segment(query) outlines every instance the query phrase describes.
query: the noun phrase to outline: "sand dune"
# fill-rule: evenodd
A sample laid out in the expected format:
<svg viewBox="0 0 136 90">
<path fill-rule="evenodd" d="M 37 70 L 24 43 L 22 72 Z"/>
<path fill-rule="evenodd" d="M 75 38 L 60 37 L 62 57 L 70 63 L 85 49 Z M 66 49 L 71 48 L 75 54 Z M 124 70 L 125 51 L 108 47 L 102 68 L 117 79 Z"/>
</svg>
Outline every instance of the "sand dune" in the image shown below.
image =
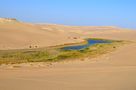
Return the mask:
<svg viewBox="0 0 136 90">
<path fill-rule="evenodd" d="M 96 26 L 71 26 L 47 24 L 34 24 L 26 23 L 18 21 L 15 19 L 0 19 L 0 49 L 18 49 L 29 48 L 30 45 L 34 46 L 43 47 L 58 45 L 66 43 L 72 43 L 81 42 L 83 38 L 95 37 L 112 38 L 114 37 L 116 39 L 131 39 L 131 37 L 135 36 L 135 34 L 136 32 L 129 30 L 121 30 L 120 28 L 109 26 L 104 26 L 100 27 Z M 72 38 L 74 37 L 77 37 L 77 39 Z M 129 35 L 126 33 L 130 33 Z M 122 34 L 124 35 L 121 35 Z"/>
<path fill-rule="evenodd" d="M 127 45 L 114 52 L 105 55 L 91 60 L 79 61 L 67 62 L 55 63 L 47 68 L 45 63 L 43 67 L 34 67 L 11 68 L 1 69 L 0 72 L 0 89 L 5 90 L 12 90 L 10 89 L 17 90 L 67 90 L 91 90 L 89 89 L 96 90 L 135 90 L 136 88 L 135 83 L 136 85 L 135 75 L 136 77 L 136 55 L 135 57 L 136 49 L 136 44 L 130 44 L 132 45 Z M 127 51 L 130 50 L 130 52 Z"/>
<path fill-rule="evenodd" d="M 53 27 L 46 25 L 48 26 L 42 27 L 39 25 L 30 24 L 17 21 L 11 21 L 13 20 L 9 21 L 6 21 L 0 22 L 0 49 L 18 49 L 29 48 L 30 45 L 35 46 L 35 45 L 39 47 L 43 47 L 56 45 L 61 44 L 74 42 L 78 42 L 82 40 L 75 39 L 70 39 L 69 41 L 68 36 L 69 38 L 71 34 L 72 35 L 76 37 L 77 36 L 79 36 L 75 33 L 69 32 L 66 33 L 55 29 L 56 28 L 51 28 Z M 51 29 L 52 31 L 49 30 Z M 71 33 L 70 35 L 68 34 Z M 47 29 L 44 29 L 45 28 Z"/>
<path fill-rule="evenodd" d="M 21 67 L 12 68 L 14 67 L 12 66 L 0 66 L 0 89 L 3 90 L 136 90 L 136 55 L 136 43 L 132 43 L 121 47 L 117 50 L 113 52 L 104 55 L 97 58 L 91 59 L 85 59 L 85 61 L 80 61 L 80 60 L 65 62 L 61 62 L 50 64 L 45 63 L 21 64 Z M 55 25 L 34 25 L 17 22 L 17 23 L 0 24 L 0 49 L 3 49 L 2 45 L 6 45 L 4 49 L 11 49 L 23 47 L 23 48 L 27 48 L 28 45 L 32 44 L 36 45 L 37 44 L 40 46 L 45 46 L 59 44 L 69 42 L 75 42 L 79 40 L 68 39 L 69 35 L 80 37 L 79 41 L 83 38 L 92 37 L 112 39 L 127 40 L 135 42 L 136 40 L 136 32 L 132 30 L 128 30 L 115 27 L 86 27 Z"/>
</svg>

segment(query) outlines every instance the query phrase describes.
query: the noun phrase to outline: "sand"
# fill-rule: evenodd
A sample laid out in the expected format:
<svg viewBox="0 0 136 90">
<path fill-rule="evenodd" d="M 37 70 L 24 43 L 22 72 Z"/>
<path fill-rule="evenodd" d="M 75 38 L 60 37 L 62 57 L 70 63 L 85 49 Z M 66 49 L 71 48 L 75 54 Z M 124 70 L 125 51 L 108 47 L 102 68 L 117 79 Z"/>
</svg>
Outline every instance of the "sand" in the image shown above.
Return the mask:
<svg viewBox="0 0 136 90">
<path fill-rule="evenodd" d="M 0 22 L 0 50 L 17 49 L 29 49 L 29 46 L 32 46 L 33 49 L 36 45 L 38 48 L 50 46 L 59 45 L 67 43 L 73 43 L 80 42 L 83 41 L 79 38 L 75 39 L 72 38 L 74 37 L 78 37 L 79 35 L 75 33 L 68 31 L 64 32 L 64 30 L 59 29 L 59 24 L 58 26 L 58 30 L 56 25 L 42 25 L 44 26 L 32 24 L 22 22 L 18 22 L 12 21 L 11 22 L 7 22 L 3 23 Z"/>
<path fill-rule="evenodd" d="M 37 63 L 27 64 L 15 65 L 11 65 L 5 66 L 7 65 L 0 66 L 0 90 L 136 90 L 136 43 L 132 43 L 126 45 L 119 48 L 115 51 L 101 56 L 93 59 L 87 59 L 87 58 L 83 61 L 79 60 L 54 63 L 50 64 L 51 63 Z M 61 33 L 71 33 L 75 35 L 78 35 L 83 38 L 88 37 L 97 37 L 111 39 L 127 40 L 136 41 L 136 32 L 132 30 L 125 30 L 119 29 L 115 27 L 76 27 L 77 31 L 74 30 L 75 26 L 73 30 L 69 31 L 64 32 L 66 31 L 64 29 L 72 28 L 74 27 L 70 27 L 62 26 L 61 25 L 58 27 L 62 29 Z M 48 27 L 50 26 L 58 28 L 56 25 L 49 25 Z M 45 26 L 40 25 L 40 27 L 38 24 L 37 28 Z M 89 34 L 87 33 L 93 33 L 93 35 Z M 84 29 L 84 31 L 80 30 L 79 29 Z M 105 30 L 99 30 L 100 28 Z M 109 30 L 105 29 L 109 28 Z M 13 47 L 10 48 L 13 49 Z"/>
<path fill-rule="evenodd" d="M 136 32 L 129 30 L 124 29 L 122 30 L 121 28 L 109 26 L 70 26 L 60 25 L 56 25 L 42 24 L 44 25 L 38 24 L 34 24 L 26 23 L 14 20 L 15 19 L 0 19 L 0 50 L 17 49 L 29 49 L 29 46 L 32 46 L 32 48 L 35 48 L 36 45 L 38 48 L 51 46 L 60 45 L 67 43 L 75 43 L 83 41 L 84 38 L 93 38 L 95 37 L 102 38 L 125 39 L 132 39 Z M 127 34 L 128 33 L 130 34 Z M 124 35 L 121 35 L 122 34 Z"/>
</svg>

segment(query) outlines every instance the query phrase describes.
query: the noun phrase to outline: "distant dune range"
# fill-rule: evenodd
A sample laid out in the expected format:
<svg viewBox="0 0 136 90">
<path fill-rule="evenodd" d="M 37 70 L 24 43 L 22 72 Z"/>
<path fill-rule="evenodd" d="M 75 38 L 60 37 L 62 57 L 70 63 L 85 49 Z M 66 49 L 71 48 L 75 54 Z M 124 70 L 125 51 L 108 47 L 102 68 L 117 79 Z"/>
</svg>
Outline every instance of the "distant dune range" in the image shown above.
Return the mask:
<svg viewBox="0 0 136 90">
<path fill-rule="evenodd" d="M 80 42 L 85 38 L 90 38 L 92 37 L 114 39 L 136 40 L 135 35 L 136 35 L 136 31 L 128 30 L 127 29 L 125 30 L 120 28 L 109 26 L 70 26 L 51 24 L 33 24 L 21 22 L 15 19 L 1 18 L 0 19 L 0 48 L 1 50 L 12 49 L 20 49 L 29 48 L 29 46 L 32 46 L 33 49 L 36 46 L 40 48 L 40 47 L 44 47 L 51 46 L 59 45 L 67 43 L 73 43 Z"/>
</svg>

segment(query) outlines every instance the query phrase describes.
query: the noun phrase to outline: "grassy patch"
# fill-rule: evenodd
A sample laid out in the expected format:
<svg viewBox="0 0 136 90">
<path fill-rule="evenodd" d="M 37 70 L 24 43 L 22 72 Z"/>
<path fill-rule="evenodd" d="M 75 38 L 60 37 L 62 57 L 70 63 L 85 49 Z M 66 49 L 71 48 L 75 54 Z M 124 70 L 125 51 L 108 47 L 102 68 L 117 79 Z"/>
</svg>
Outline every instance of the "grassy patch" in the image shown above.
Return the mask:
<svg viewBox="0 0 136 90">
<path fill-rule="evenodd" d="M 61 50 L 57 48 L 57 49 L 55 48 L 47 49 L 25 50 L 18 50 L 4 51 L 0 51 L 0 64 L 12 64 L 19 63 L 36 62 L 50 62 L 63 60 L 68 59 L 75 59 L 80 58 L 89 57 L 91 58 L 96 57 L 103 54 L 110 52 L 114 50 L 125 43 L 125 41 L 114 41 L 116 40 L 112 41 L 112 43 L 102 44 L 96 44 L 87 48 L 86 48 L 82 50 Z"/>
</svg>

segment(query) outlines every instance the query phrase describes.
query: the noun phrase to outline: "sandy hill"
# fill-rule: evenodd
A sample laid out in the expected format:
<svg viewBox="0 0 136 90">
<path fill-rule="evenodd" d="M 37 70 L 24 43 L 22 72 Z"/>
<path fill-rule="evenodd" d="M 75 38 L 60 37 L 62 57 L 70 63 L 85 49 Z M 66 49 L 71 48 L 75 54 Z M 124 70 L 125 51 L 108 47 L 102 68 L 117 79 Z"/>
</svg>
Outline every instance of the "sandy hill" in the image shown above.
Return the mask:
<svg viewBox="0 0 136 90">
<path fill-rule="evenodd" d="M 14 49 L 27 48 L 31 45 L 34 46 L 43 47 L 52 45 L 63 44 L 64 42 L 66 43 L 78 41 L 80 40 L 75 40 L 73 39 L 69 40 L 68 38 L 69 34 L 64 32 L 60 30 L 60 31 L 55 29 L 53 26 L 53 28 L 50 26 L 44 26 L 44 29 L 43 27 L 39 25 L 35 25 L 27 23 L 20 22 L 15 20 L 16 19 L 0 19 L 0 49 Z M 75 36 L 78 34 L 71 33 L 71 35 Z"/>
<path fill-rule="evenodd" d="M 130 32 L 130 30 L 121 30 L 120 28 L 109 26 L 104 26 L 100 27 L 94 26 L 69 26 L 50 24 L 33 24 L 21 22 L 15 19 L 5 18 L 0 18 L 0 49 L 18 49 L 29 48 L 29 46 L 36 47 L 34 46 L 43 47 L 57 45 L 63 44 L 66 43 L 71 43 L 78 42 L 82 41 L 82 38 L 93 37 L 97 37 L 110 38 L 111 34 L 113 39 L 113 33 L 116 33 L 115 39 L 118 37 L 128 37 L 130 36 L 122 36 L 121 33 L 121 32 L 126 33 Z M 135 33 L 133 33 L 128 35 L 133 35 L 135 35 Z"/>
</svg>

